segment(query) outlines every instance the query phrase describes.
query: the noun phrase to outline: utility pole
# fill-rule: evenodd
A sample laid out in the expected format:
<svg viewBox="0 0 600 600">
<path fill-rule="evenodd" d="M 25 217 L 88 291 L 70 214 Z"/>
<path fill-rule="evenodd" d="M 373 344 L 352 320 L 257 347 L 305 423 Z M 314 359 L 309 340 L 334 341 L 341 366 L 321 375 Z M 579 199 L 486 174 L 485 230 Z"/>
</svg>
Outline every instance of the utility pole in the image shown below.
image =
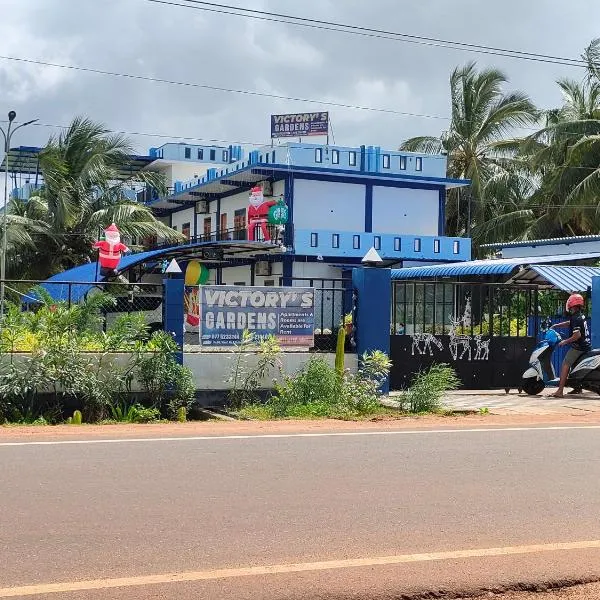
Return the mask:
<svg viewBox="0 0 600 600">
<path fill-rule="evenodd" d="M 0 127 L 4 140 L 5 160 L 4 205 L 2 227 L 2 240 L 0 260 L 0 319 L 4 317 L 5 299 L 6 265 L 7 243 L 8 213 L 8 191 L 9 169 L 9 159 L 10 145 L 12 136 L 17 130 L 34 123 L 39 119 L 36 119 L 26 122 L 13 129 L 11 128 L 16 117 L 16 111 L 10 111 L 8 114 L 8 125 L 6 131 Z"/>
</svg>

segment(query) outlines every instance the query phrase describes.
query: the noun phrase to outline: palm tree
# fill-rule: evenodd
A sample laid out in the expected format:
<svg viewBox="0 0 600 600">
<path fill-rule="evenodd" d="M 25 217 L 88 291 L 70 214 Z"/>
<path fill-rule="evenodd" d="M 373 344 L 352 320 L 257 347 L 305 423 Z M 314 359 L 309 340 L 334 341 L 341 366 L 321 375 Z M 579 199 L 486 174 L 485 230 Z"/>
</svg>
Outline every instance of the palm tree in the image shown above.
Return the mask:
<svg viewBox="0 0 600 600">
<path fill-rule="evenodd" d="M 9 204 L 9 239 L 8 268 L 11 276 L 43 278 L 85 262 L 93 256 L 92 245 L 103 228 L 115 222 L 123 234 L 131 238 L 159 236 L 169 241 L 181 240 L 182 236 L 155 218 L 148 207 L 131 200 L 131 191 L 134 184 L 150 185 L 162 193 L 166 192 L 163 177 L 155 172 L 140 171 L 130 178 L 124 179 L 121 172 L 130 164 L 133 148 L 125 137 L 108 132 L 103 126 L 85 118 L 75 118 L 67 130 L 56 138 L 52 138 L 40 154 L 40 168 L 44 183 L 38 194 L 26 202 L 14 200 Z"/>
<path fill-rule="evenodd" d="M 448 177 L 471 179 L 471 187 L 450 190 L 447 196 L 447 228 L 450 235 L 477 234 L 483 231 L 479 228 L 496 210 L 497 197 L 487 199 L 486 188 L 489 182 L 494 181 L 496 196 L 500 181 L 517 181 L 509 176 L 511 160 L 519 146 L 517 139 L 506 138 L 518 129 L 536 123 L 538 112 L 528 96 L 520 92 L 503 93 L 502 88 L 508 79 L 501 71 L 494 69 L 477 70 L 474 63 L 455 69 L 450 78 L 451 102 L 451 124 L 448 132 L 439 137 L 416 137 L 403 142 L 401 150 L 431 153 L 444 153 L 448 155 Z M 519 191 L 518 185 L 511 193 Z"/>
<path fill-rule="evenodd" d="M 588 67 L 585 78 L 581 82 L 565 79 L 557 81 L 563 96 L 562 106 L 545 112 L 545 127 L 524 140 L 521 153 L 516 162 L 527 165 L 530 170 L 530 179 L 535 185 L 523 202 L 512 205 L 504 204 L 501 212 L 487 221 L 486 227 L 488 231 L 506 231 L 506 239 L 515 240 L 592 234 L 600 231 L 600 206 L 598 200 L 600 196 L 600 40 L 594 40 L 584 52 L 583 58 Z"/>
</svg>

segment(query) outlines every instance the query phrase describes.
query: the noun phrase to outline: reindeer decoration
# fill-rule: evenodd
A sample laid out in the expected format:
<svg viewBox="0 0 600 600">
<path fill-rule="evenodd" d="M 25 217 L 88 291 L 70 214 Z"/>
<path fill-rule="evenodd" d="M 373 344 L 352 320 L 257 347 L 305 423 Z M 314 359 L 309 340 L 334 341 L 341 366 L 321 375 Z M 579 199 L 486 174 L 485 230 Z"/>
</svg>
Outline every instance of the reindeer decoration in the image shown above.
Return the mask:
<svg viewBox="0 0 600 600">
<path fill-rule="evenodd" d="M 434 354 L 432 345 L 436 347 L 441 351 L 444 349 L 441 341 L 436 338 L 433 334 L 427 333 L 414 333 L 412 336 L 412 355 L 415 355 L 415 351 L 422 355 L 428 354 L 432 357 Z M 424 346 L 421 348 L 421 343 Z"/>
</svg>

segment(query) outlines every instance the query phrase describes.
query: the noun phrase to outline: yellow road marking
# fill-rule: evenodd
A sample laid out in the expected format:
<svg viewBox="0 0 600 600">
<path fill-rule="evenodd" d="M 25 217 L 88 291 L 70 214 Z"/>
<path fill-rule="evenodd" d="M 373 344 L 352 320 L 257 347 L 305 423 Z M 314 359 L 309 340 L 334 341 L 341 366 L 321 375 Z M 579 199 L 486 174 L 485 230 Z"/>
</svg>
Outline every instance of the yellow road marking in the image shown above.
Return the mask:
<svg viewBox="0 0 600 600">
<path fill-rule="evenodd" d="M 585 541 L 474 549 L 365 558 L 301 563 L 258 566 L 148 575 L 129 577 L 40 584 L 5 588 L 0 588 L 0 598 L 9 598 L 58 593 L 64 593 L 115 588 L 214 580 L 244 577 L 250 577 L 304 572 L 367 567 L 475 558 L 494 557 L 550 552 L 593 549 L 600 549 L 600 540 Z"/>
</svg>

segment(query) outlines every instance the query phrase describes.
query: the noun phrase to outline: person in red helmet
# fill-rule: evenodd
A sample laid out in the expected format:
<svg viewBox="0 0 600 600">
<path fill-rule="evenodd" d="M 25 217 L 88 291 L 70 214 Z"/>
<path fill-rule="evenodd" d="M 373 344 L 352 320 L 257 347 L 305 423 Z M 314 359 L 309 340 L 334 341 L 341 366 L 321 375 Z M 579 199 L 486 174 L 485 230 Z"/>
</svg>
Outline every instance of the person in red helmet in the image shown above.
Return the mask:
<svg viewBox="0 0 600 600">
<path fill-rule="evenodd" d="M 564 394 L 564 388 L 566 384 L 570 370 L 580 357 L 591 350 L 591 339 L 590 330 L 583 310 L 585 303 L 583 296 L 579 294 L 572 294 L 568 299 L 566 305 L 566 310 L 570 317 L 569 321 L 562 322 L 557 324 L 552 327 L 554 329 L 569 327 L 569 337 L 560 342 L 559 346 L 570 345 L 570 348 L 563 361 L 560 374 L 559 386 L 553 397 L 562 397 Z M 576 389 L 571 393 L 580 393 L 581 389 Z"/>
</svg>

